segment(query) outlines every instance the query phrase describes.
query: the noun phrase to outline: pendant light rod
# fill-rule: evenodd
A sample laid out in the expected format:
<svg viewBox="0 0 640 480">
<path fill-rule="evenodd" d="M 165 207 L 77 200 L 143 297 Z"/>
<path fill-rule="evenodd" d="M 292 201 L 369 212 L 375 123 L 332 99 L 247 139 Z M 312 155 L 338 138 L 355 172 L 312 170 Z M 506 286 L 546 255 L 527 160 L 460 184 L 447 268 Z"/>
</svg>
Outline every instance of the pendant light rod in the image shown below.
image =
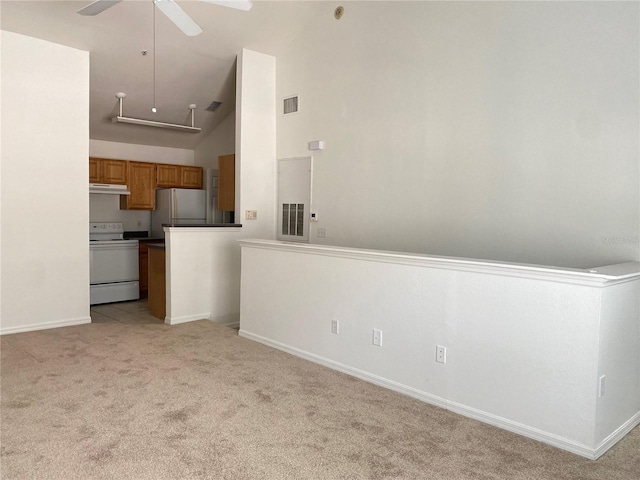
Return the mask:
<svg viewBox="0 0 640 480">
<path fill-rule="evenodd" d="M 152 112 L 156 114 L 156 53 L 156 1 L 158 0 L 154 0 L 153 5 L 153 99 Z"/>
<path fill-rule="evenodd" d="M 119 100 L 119 115 L 112 118 L 112 123 L 125 123 L 146 126 L 169 129 L 191 133 L 201 133 L 201 128 L 195 126 L 195 121 L 194 112 L 196 108 L 196 104 L 189 105 L 189 109 L 191 110 L 191 126 L 178 124 L 169 123 L 123 116 L 123 99 L 127 94 L 120 92 L 115 95 Z"/>
</svg>

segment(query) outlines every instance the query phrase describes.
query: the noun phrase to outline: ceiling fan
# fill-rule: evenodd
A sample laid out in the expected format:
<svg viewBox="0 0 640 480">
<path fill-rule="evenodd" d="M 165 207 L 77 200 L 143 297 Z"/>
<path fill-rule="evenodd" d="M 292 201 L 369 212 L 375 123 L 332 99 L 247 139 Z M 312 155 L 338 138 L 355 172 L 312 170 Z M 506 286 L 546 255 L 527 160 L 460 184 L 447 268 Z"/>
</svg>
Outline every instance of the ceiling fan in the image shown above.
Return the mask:
<svg viewBox="0 0 640 480">
<path fill-rule="evenodd" d="M 188 36 L 196 36 L 203 32 L 202 28 L 179 6 L 172 0 L 153 0 L 153 2 L 158 8 L 163 13 L 181 30 Z M 94 16 L 113 6 L 123 0 L 96 0 L 79 10 L 77 13 L 86 16 Z M 246 11 L 250 10 L 252 6 L 252 0 L 200 0 L 209 3 L 229 7 Z"/>
</svg>

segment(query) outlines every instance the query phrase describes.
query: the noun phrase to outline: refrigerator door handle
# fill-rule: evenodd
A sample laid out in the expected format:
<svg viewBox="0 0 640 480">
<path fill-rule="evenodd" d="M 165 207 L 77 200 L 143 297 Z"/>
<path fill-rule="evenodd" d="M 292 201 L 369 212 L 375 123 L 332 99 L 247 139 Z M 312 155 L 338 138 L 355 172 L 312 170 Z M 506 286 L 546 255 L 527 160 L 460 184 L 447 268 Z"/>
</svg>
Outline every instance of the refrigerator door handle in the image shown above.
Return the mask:
<svg viewBox="0 0 640 480">
<path fill-rule="evenodd" d="M 172 195 L 173 211 L 172 220 L 172 224 L 174 219 L 180 218 L 180 216 L 178 210 L 178 198 L 177 193 L 175 189 L 171 189 Z"/>
</svg>

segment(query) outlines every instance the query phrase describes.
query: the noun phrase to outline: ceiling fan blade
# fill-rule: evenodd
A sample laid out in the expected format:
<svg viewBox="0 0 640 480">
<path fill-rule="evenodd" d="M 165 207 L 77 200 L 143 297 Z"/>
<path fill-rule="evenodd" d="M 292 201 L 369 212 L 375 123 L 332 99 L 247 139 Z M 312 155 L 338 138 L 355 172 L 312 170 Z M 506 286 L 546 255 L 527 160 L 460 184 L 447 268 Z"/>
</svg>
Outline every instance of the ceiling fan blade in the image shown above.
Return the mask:
<svg viewBox="0 0 640 480">
<path fill-rule="evenodd" d="M 247 11 L 251 9 L 253 4 L 252 0 L 202 0 L 204 2 L 237 9 Z"/>
<path fill-rule="evenodd" d="M 98 14 L 118 3 L 123 0 L 96 0 L 89 4 L 78 11 L 77 12 L 78 14 L 86 16 L 93 16 Z"/>
<path fill-rule="evenodd" d="M 161 12 L 165 14 L 174 24 L 188 36 L 196 36 L 203 32 L 202 28 L 181 9 L 176 3 L 171 0 L 155 0 L 155 4 Z"/>
</svg>

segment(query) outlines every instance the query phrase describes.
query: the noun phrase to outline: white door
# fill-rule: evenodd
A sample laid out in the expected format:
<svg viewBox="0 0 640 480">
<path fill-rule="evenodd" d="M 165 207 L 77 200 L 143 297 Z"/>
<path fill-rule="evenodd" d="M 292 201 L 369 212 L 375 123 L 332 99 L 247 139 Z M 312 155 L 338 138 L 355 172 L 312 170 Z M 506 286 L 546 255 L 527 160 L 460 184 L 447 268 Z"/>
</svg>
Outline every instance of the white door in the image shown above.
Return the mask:
<svg viewBox="0 0 640 480">
<path fill-rule="evenodd" d="M 278 220 L 277 227 L 279 240 L 290 241 L 309 242 L 309 235 L 311 196 L 312 166 L 312 157 L 299 157 L 299 158 L 278 159 Z"/>
</svg>

